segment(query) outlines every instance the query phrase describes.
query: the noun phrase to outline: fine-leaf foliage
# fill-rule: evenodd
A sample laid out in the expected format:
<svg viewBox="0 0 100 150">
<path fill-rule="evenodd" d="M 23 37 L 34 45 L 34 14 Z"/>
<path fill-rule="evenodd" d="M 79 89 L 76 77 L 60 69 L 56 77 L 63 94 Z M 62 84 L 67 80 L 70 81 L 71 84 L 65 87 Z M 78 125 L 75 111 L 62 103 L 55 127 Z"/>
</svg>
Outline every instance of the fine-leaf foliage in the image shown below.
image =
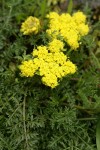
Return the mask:
<svg viewBox="0 0 100 150">
<path fill-rule="evenodd" d="M 34 85 L 34 79 L 32 84 L 30 81 L 27 82 L 23 80 L 23 83 L 21 79 L 7 83 L 7 85 L 4 85 L 4 81 L 3 80 L 2 87 L 2 93 L 0 102 L 1 108 L 1 116 L 0 123 L 1 133 L 2 133 L 0 137 L 1 141 L 1 146 L 5 149 L 16 149 L 14 150 L 21 149 L 49 149 L 69 149 L 69 150 L 75 147 L 75 148 L 79 149 L 84 150 L 94 149 L 91 139 L 88 134 L 89 121 L 88 123 L 87 121 L 87 126 L 83 121 L 83 123 L 77 120 L 77 112 L 75 107 L 75 99 L 73 90 L 70 86 L 66 78 L 63 82 L 62 80 L 62 87 L 61 89 L 61 84 L 57 89 L 53 90 L 47 89 L 47 88 L 40 84 L 36 85 Z M 67 82 L 63 87 L 63 85 L 65 81 Z M 6 140 L 6 145 L 5 144 L 4 140 L 5 142 Z M 8 145 L 10 146 L 8 148 L 7 145 Z M 5 93 L 6 90 L 6 95 Z"/>
</svg>

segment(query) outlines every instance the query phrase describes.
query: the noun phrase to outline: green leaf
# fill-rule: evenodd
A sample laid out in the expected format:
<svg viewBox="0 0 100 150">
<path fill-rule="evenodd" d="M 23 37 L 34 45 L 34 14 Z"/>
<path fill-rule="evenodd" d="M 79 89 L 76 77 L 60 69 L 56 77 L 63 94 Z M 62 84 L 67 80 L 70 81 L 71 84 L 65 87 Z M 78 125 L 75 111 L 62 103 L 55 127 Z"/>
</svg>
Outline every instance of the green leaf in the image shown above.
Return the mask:
<svg viewBox="0 0 100 150">
<path fill-rule="evenodd" d="M 68 13 L 71 14 L 73 7 L 73 0 L 69 0 L 69 2 L 67 10 Z"/>
<path fill-rule="evenodd" d="M 43 0 L 41 4 L 40 13 L 41 11 L 41 17 L 43 18 L 45 16 L 46 8 L 46 2 L 47 4 L 46 0 Z"/>
<path fill-rule="evenodd" d="M 97 150 L 100 150 L 100 117 L 97 124 L 96 133 L 96 138 Z"/>
<path fill-rule="evenodd" d="M 100 63 L 98 59 L 92 51 L 91 50 L 91 55 L 93 63 L 95 66 L 95 67 L 100 68 Z"/>
</svg>

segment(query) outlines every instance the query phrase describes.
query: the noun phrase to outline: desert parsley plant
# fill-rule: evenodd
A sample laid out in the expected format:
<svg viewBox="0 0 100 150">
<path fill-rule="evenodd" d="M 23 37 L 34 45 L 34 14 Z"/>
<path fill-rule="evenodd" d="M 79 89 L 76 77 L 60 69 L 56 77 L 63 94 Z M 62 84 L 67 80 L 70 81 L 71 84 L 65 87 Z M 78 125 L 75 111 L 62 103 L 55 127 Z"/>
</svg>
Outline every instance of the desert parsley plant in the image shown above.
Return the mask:
<svg viewBox="0 0 100 150">
<path fill-rule="evenodd" d="M 73 150 L 97 150 L 96 141 L 96 131 L 97 119 L 99 126 L 100 102 L 100 79 L 99 43 L 99 22 L 95 24 L 92 24 L 90 11 L 86 12 L 74 10 L 72 14 L 55 11 L 51 11 L 51 8 L 56 7 L 57 2 L 61 2 L 57 0 L 55 6 L 53 5 L 54 1 L 49 1 L 33 0 L 29 1 L 25 0 L 8 0 L 10 1 L 1 0 L 0 3 L 0 21 L 0 75 L 0 150 Z M 99 127 L 97 132 L 97 137 L 99 137 Z"/>
<path fill-rule="evenodd" d="M 23 61 L 19 68 L 21 71 L 21 75 L 24 76 L 28 77 L 32 77 L 36 74 L 40 75 L 43 78 L 41 79 L 44 84 L 53 88 L 57 86 L 60 79 L 69 74 L 72 74 L 76 72 L 77 68 L 70 60 L 68 56 L 64 54 L 64 51 L 66 51 L 66 47 L 63 46 L 66 44 L 71 47 L 70 48 L 70 49 L 75 50 L 79 47 L 79 40 L 80 42 L 82 36 L 84 36 L 89 32 L 89 28 L 87 24 L 85 24 L 86 22 L 86 16 L 81 12 L 74 13 L 72 17 L 69 13 L 62 13 L 64 14 L 60 15 L 55 12 L 52 12 L 47 15 L 48 21 L 49 19 L 48 27 L 45 32 L 46 32 L 48 36 L 50 41 L 48 41 L 47 45 L 45 45 L 37 46 L 37 49 L 33 49 L 32 55 L 32 59 L 31 60 Z M 37 18 L 30 16 L 22 24 L 20 32 L 21 31 L 25 35 L 30 35 L 30 36 L 38 33 L 40 28 L 40 22 Z"/>
</svg>

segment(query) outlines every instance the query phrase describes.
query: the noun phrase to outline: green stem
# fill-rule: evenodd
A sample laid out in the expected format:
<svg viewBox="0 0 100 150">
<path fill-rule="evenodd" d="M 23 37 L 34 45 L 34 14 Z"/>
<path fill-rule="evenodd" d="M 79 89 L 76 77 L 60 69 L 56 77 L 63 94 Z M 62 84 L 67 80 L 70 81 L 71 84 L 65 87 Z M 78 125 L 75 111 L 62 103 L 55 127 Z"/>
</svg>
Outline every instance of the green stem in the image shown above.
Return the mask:
<svg viewBox="0 0 100 150">
<path fill-rule="evenodd" d="M 12 6 L 9 6 L 10 10 L 9 11 L 8 16 L 4 24 L 4 27 L 8 25 L 10 18 L 12 10 Z"/>
<path fill-rule="evenodd" d="M 26 103 L 26 95 L 24 96 L 23 105 L 23 124 L 24 130 L 25 142 L 26 140 L 24 147 L 25 145 L 26 150 L 29 150 L 28 139 L 27 140 L 27 135 L 26 122 L 26 109 L 25 111 Z"/>
<path fill-rule="evenodd" d="M 93 120 L 97 120 L 97 118 L 78 118 L 79 122 L 80 121 L 84 120 L 82 121 L 86 120 L 84 121 Z"/>
<path fill-rule="evenodd" d="M 8 121 L 14 116 L 17 111 L 22 105 L 22 103 L 20 103 L 18 107 L 17 107 L 13 113 L 9 118 Z"/>
<path fill-rule="evenodd" d="M 75 133 L 78 138 L 86 145 L 89 147 L 87 148 L 91 148 L 89 144 L 85 142 L 83 138 L 79 135 L 76 133 Z"/>
</svg>

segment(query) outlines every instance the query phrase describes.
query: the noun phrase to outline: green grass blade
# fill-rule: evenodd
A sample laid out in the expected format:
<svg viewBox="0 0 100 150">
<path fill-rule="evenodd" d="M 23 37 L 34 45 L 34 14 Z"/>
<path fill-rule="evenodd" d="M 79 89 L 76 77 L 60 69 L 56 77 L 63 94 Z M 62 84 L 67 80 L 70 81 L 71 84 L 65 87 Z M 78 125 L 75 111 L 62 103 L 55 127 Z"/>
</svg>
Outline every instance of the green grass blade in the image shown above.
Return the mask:
<svg viewBox="0 0 100 150">
<path fill-rule="evenodd" d="M 68 8 L 67 9 L 67 13 L 71 14 L 73 7 L 73 0 L 69 0 Z"/>
<path fill-rule="evenodd" d="M 99 120 L 97 124 L 96 133 L 96 138 L 97 150 L 100 150 L 100 117 Z"/>
<path fill-rule="evenodd" d="M 41 4 L 41 10 L 40 10 L 42 18 L 44 18 L 46 11 L 46 9 L 47 5 L 46 7 L 47 1 L 48 0 L 43 0 Z"/>
</svg>

